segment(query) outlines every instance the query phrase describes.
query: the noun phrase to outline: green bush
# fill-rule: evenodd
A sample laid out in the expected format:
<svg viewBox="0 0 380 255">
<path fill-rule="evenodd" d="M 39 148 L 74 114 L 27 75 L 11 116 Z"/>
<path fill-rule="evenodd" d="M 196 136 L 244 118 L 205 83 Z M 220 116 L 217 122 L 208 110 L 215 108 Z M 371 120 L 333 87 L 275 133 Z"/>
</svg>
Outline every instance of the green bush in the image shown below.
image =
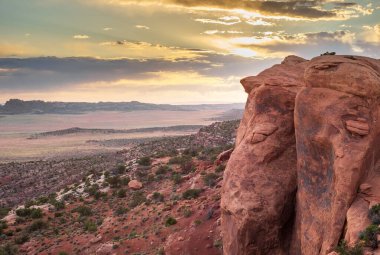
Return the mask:
<svg viewBox="0 0 380 255">
<path fill-rule="evenodd" d="M 9 212 L 11 209 L 6 207 L 0 207 L 0 219 L 4 218 Z"/>
<path fill-rule="evenodd" d="M 173 173 L 171 179 L 173 180 L 174 184 L 178 184 L 181 183 L 182 179 L 181 175 L 178 173 Z"/>
<path fill-rule="evenodd" d="M 364 241 L 364 245 L 367 247 L 372 247 L 370 248 L 374 249 L 378 248 L 377 238 L 377 234 L 379 234 L 380 232 L 378 225 L 369 225 L 364 231 L 360 233 L 359 238 Z"/>
<path fill-rule="evenodd" d="M 178 221 L 174 218 L 170 216 L 166 219 L 165 224 L 166 227 L 173 225 L 175 225 L 177 222 Z"/>
<path fill-rule="evenodd" d="M 187 218 L 189 218 L 192 214 L 193 213 L 189 208 L 185 207 L 183 210 L 183 216 Z"/>
<path fill-rule="evenodd" d="M 37 231 L 43 229 L 47 227 L 47 223 L 41 220 L 37 220 L 35 221 L 28 227 L 28 231 L 31 232 Z"/>
<path fill-rule="evenodd" d="M 128 209 L 121 206 L 117 208 L 114 213 L 116 216 L 120 216 L 123 215 L 128 212 Z"/>
<path fill-rule="evenodd" d="M 90 207 L 84 206 L 79 206 L 71 211 L 74 213 L 75 212 L 80 214 L 80 216 L 90 216 L 92 215 L 92 211 Z"/>
<path fill-rule="evenodd" d="M 16 215 L 20 217 L 29 218 L 37 219 L 38 218 L 42 218 L 43 214 L 41 209 L 39 208 L 21 208 L 16 210 Z"/>
<path fill-rule="evenodd" d="M 157 202 L 161 202 L 164 201 L 164 197 L 161 193 L 157 192 L 154 192 L 152 198 L 153 200 Z"/>
<path fill-rule="evenodd" d="M 126 190 L 122 189 L 121 189 L 117 191 L 117 197 L 122 198 L 126 197 Z"/>
<path fill-rule="evenodd" d="M 373 224 L 375 224 L 379 225 L 380 223 L 380 204 L 378 204 L 373 206 L 372 206 L 370 210 L 369 211 L 369 217 L 371 220 Z"/>
<path fill-rule="evenodd" d="M 151 158 L 146 156 L 141 158 L 136 162 L 140 165 L 143 166 L 150 166 L 151 164 Z"/>
<path fill-rule="evenodd" d="M 132 193 L 131 200 L 129 202 L 129 207 L 133 208 L 145 202 L 146 202 L 146 198 L 143 192 L 141 191 L 136 191 Z"/>
<path fill-rule="evenodd" d="M 90 232 L 96 232 L 97 230 L 97 226 L 95 222 L 91 220 L 86 220 L 84 224 L 84 230 Z"/>
<path fill-rule="evenodd" d="M 123 174 L 126 170 L 126 166 L 123 164 L 119 164 L 116 168 L 118 174 Z"/>
<path fill-rule="evenodd" d="M 56 210 L 63 210 L 65 207 L 65 203 L 62 201 L 58 201 L 54 199 L 54 200 L 50 202 L 52 206 L 53 205 L 54 206 Z"/>
<path fill-rule="evenodd" d="M 201 189 L 190 189 L 183 192 L 182 196 L 183 198 L 188 200 L 191 199 L 199 197 L 199 196 L 202 191 Z"/>
<path fill-rule="evenodd" d="M 215 172 L 219 173 L 224 171 L 226 166 L 224 165 L 220 165 L 215 168 Z"/>
<path fill-rule="evenodd" d="M 337 252 L 341 255 L 361 255 L 363 254 L 363 250 L 361 245 L 359 244 L 357 244 L 353 247 L 349 247 L 346 242 L 345 240 L 342 240 L 339 245 L 335 250 Z"/>
<path fill-rule="evenodd" d="M 216 179 L 217 180 L 219 176 L 217 174 L 213 173 L 210 173 L 206 174 L 203 178 L 204 184 L 211 187 L 215 186 L 216 183 Z"/>
<path fill-rule="evenodd" d="M 163 175 L 172 170 L 171 169 L 168 165 L 162 165 L 157 169 L 156 174 L 157 175 Z"/>
<path fill-rule="evenodd" d="M 29 241 L 29 236 L 27 234 L 23 234 L 20 236 L 15 238 L 14 242 L 16 243 L 14 244 L 22 244 L 28 241 Z"/>
</svg>

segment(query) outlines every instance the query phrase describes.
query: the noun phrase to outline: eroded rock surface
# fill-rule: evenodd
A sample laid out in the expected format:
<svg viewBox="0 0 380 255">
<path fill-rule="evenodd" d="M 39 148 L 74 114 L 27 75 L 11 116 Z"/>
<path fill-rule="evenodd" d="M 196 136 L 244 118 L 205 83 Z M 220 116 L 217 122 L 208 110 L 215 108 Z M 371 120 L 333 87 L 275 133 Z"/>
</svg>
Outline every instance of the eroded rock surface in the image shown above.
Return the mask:
<svg viewBox="0 0 380 255">
<path fill-rule="evenodd" d="M 357 242 L 357 233 L 368 221 L 359 219 L 371 205 L 379 202 L 380 190 L 380 176 L 378 168 L 380 131 L 379 121 L 380 71 L 380 61 L 363 57 L 341 56 L 323 56 L 307 61 L 299 57 L 289 56 L 282 63 L 264 71 L 256 76 L 246 78 L 241 81 L 247 93 L 249 94 L 243 118 L 238 130 L 236 146 L 226 167 L 222 192 L 222 230 L 224 245 L 224 254 L 301 254 L 306 255 L 327 254 L 333 251 L 342 236 L 351 244 Z"/>
</svg>

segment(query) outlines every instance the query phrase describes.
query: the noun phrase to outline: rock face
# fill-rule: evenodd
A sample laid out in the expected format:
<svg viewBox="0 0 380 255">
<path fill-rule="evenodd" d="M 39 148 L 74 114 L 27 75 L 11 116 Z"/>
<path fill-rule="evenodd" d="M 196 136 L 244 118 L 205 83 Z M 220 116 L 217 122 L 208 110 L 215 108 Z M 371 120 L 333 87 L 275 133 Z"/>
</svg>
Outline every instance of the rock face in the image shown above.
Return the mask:
<svg viewBox="0 0 380 255">
<path fill-rule="evenodd" d="M 301 254 L 305 255 L 327 254 L 333 251 L 342 235 L 351 244 L 357 242 L 357 234 L 368 222 L 357 218 L 364 215 L 369 206 L 380 202 L 380 166 L 377 162 L 380 156 L 380 147 L 376 146 L 380 140 L 380 107 L 379 103 L 380 89 L 380 61 L 368 58 L 347 56 L 323 56 L 307 61 L 298 57 L 289 56 L 282 63 L 264 71 L 257 76 L 245 78 L 241 81 L 248 95 L 245 113 L 238 130 L 236 146 L 226 167 L 222 192 L 222 230 L 224 245 L 224 254 Z"/>
</svg>

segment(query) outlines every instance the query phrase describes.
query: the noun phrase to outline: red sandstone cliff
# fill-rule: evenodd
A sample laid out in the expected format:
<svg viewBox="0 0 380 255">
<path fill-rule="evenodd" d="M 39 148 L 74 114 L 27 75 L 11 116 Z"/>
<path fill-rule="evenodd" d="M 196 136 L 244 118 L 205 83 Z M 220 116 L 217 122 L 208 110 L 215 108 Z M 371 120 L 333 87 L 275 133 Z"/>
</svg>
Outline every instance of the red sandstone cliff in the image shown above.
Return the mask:
<svg viewBox="0 0 380 255">
<path fill-rule="evenodd" d="M 224 254 L 233 255 L 260 254 L 303 254 L 308 255 L 327 254 L 333 251 L 342 237 L 351 245 L 357 243 L 359 231 L 365 229 L 369 223 L 367 218 L 368 210 L 371 206 L 380 202 L 380 130 L 380 98 L 380 61 L 363 57 L 341 56 L 321 56 L 308 61 L 295 56 L 289 56 L 280 64 L 272 67 L 255 76 L 245 78 L 241 82 L 248 95 L 244 116 L 238 130 L 236 146 L 227 165 L 222 190 L 222 231 L 224 247 Z"/>
</svg>

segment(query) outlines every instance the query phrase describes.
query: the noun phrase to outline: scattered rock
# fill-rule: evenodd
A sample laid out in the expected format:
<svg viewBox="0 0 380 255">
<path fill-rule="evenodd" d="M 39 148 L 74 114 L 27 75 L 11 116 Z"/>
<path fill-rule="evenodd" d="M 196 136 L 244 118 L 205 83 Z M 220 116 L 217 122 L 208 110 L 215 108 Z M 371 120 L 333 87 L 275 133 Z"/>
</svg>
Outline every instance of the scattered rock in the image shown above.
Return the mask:
<svg viewBox="0 0 380 255">
<path fill-rule="evenodd" d="M 143 186 L 144 185 L 140 182 L 136 180 L 132 180 L 128 183 L 128 187 L 134 190 L 138 190 L 142 188 Z"/>
</svg>

